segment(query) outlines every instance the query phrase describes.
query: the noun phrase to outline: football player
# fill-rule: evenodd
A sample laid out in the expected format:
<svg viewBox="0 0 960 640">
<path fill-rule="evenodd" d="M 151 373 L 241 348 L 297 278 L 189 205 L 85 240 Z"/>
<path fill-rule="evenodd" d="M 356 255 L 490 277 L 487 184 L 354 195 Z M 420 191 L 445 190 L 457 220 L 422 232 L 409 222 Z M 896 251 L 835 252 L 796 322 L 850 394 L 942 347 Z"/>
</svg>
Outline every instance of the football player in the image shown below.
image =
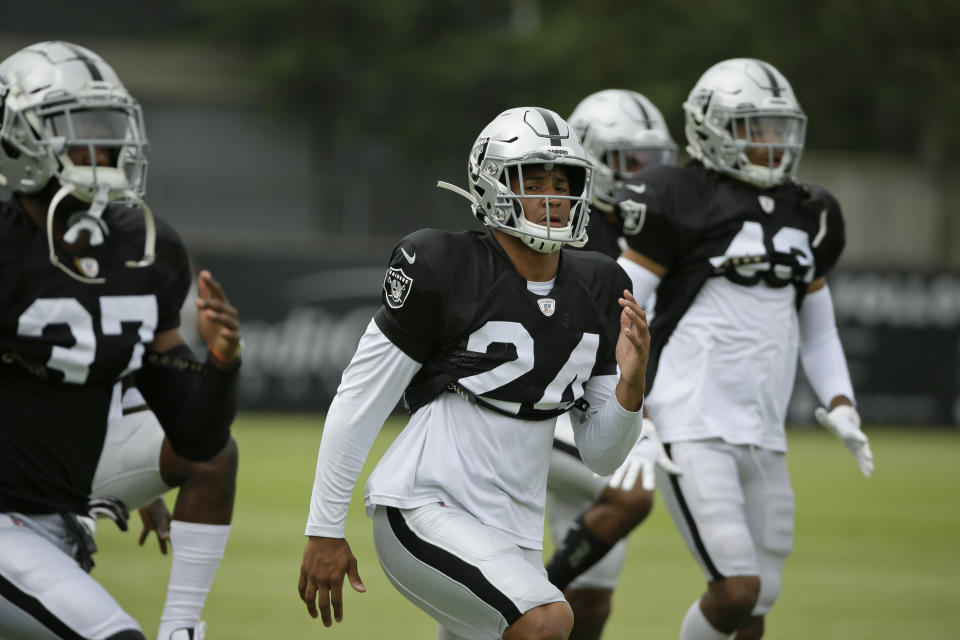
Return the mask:
<svg viewBox="0 0 960 640">
<path fill-rule="evenodd" d="M 380 563 L 396 589 L 440 623 L 438 638 L 567 638 L 574 619 L 562 593 L 548 581 L 541 557 L 547 470 L 556 417 L 570 410 L 579 453 L 595 472 L 608 475 L 620 465 L 639 434 L 648 336 L 644 314 L 628 290 L 629 280 L 612 259 L 597 253 L 561 250 L 585 242 L 592 168 L 573 130 L 554 111 L 526 106 L 505 111 L 481 131 L 468 158 L 468 191 L 441 182 L 470 200 L 474 214 L 489 230 L 454 233 L 427 229 L 410 234 L 395 247 L 384 282 L 381 308 L 368 326 L 328 412 L 319 452 L 299 584 L 300 594 L 313 618 L 320 614 L 325 626 L 342 619 L 342 585 L 345 574 L 356 591 L 365 590 L 343 530 L 351 492 L 374 438 L 401 395 L 413 415 L 368 480 L 365 499 Z"/>
<path fill-rule="evenodd" d="M 2 122 L 0 129 L 0 176 L 11 197 L 0 204 L 0 459 L 0 636 L 22 638 L 144 639 L 139 626 L 87 572 L 94 563 L 90 516 L 109 516 L 125 527 L 126 505 L 112 498 L 90 498 L 94 475 L 103 447 L 117 381 L 130 373 L 167 435 L 169 447 L 184 461 L 209 462 L 231 449 L 229 429 L 236 407 L 235 387 L 240 353 L 237 315 L 218 283 L 204 270 L 198 276 L 198 328 L 209 350 L 205 361 L 195 361 L 178 330 L 180 310 L 192 279 L 184 246 L 171 227 L 153 216 L 143 199 L 146 170 L 146 141 L 141 110 L 110 66 L 90 50 L 62 42 L 45 42 L 25 48 L 0 63 Z M 198 637 L 194 630 L 184 629 L 182 637 Z"/>
<path fill-rule="evenodd" d="M 131 509 L 138 509 L 144 527 L 138 540 L 142 546 L 151 532 L 155 533 L 162 553 L 166 555 L 168 542 L 172 550 L 171 568 L 166 598 L 157 635 L 158 640 L 202 640 L 206 625 L 200 618 L 203 607 L 224 552 L 230 529 L 234 499 L 238 458 L 237 445 L 232 437 L 221 451 L 209 461 L 192 461 L 177 454 L 155 415 L 129 377 L 122 382 L 114 396 L 104 446 L 92 482 L 91 497 L 116 497 Z M 162 495 L 173 487 L 179 487 L 173 514 L 166 507 Z"/>
<path fill-rule="evenodd" d="M 617 209 L 640 212 L 637 233 L 626 236 L 628 245 L 620 262 L 631 276 L 638 300 L 655 290 L 658 298 L 652 323 L 646 409 L 682 476 L 656 471 L 662 495 L 676 525 L 709 582 L 705 593 L 691 605 L 681 625 L 680 640 L 757 639 L 764 633 L 764 618 L 779 594 L 782 568 L 793 544 L 794 500 L 786 465 L 785 414 L 794 383 L 798 356 L 823 407 L 815 411 L 818 421 L 842 439 L 866 477 L 874 470 L 873 456 L 854 404 L 854 393 L 836 326 L 826 275 L 836 263 L 846 242 L 839 204 L 827 190 L 795 181 L 795 175 L 804 143 L 806 118 L 787 79 L 769 63 L 740 57 L 718 63 L 702 74 L 683 105 L 690 166 L 662 166 L 641 172 L 619 191 Z"/>
<path fill-rule="evenodd" d="M 575 622 L 571 638 L 575 640 L 599 639 L 611 608 L 612 594 L 626 558 L 626 535 L 647 517 L 652 505 L 655 466 L 659 464 L 672 474 L 678 472 L 659 441 L 653 423 L 646 420 L 643 433 L 624 464 L 611 476 L 597 476 L 582 462 L 573 440 L 573 431 L 567 415 L 559 417 L 557 423 L 548 479 L 547 510 L 555 552 L 547 566 L 549 580 L 563 591 L 574 612 Z M 590 95 L 577 105 L 568 121 L 578 135 L 594 170 L 593 210 L 588 227 L 589 239 L 584 249 L 600 251 L 616 259 L 626 245 L 623 235 L 635 234 L 639 226 L 639 215 L 622 209 L 623 219 L 613 207 L 614 193 L 639 171 L 656 166 L 676 164 L 677 147 L 658 108 L 639 92 L 610 88 Z"/>
</svg>

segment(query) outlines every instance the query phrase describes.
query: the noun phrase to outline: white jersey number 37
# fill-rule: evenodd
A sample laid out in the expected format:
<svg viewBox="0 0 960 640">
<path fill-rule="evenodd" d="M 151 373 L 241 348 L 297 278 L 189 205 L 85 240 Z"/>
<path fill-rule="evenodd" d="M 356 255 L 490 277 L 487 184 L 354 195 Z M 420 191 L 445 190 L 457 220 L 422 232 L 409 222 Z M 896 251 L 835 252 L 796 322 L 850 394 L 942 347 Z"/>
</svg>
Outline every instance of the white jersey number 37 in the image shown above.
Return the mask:
<svg viewBox="0 0 960 640">
<path fill-rule="evenodd" d="M 45 328 L 54 325 L 67 325 L 75 342 L 72 347 L 54 346 L 47 364 L 49 368 L 63 372 L 65 383 L 85 384 L 96 355 L 96 335 L 91 314 L 74 298 L 41 298 L 36 300 L 20 315 L 17 334 L 29 337 L 40 337 Z M 101 332 L 104 336 L 122 334 L 122 323 L 139 322 L 138 335 L 139 341 L 134 347 L 128 365 L 120 377 L 140 368 L 146 344 L 152 342 L 158 321 L 158 307 L 156 297 L 152 295 L 104 296 L 100 298 Z"/>
</svg>

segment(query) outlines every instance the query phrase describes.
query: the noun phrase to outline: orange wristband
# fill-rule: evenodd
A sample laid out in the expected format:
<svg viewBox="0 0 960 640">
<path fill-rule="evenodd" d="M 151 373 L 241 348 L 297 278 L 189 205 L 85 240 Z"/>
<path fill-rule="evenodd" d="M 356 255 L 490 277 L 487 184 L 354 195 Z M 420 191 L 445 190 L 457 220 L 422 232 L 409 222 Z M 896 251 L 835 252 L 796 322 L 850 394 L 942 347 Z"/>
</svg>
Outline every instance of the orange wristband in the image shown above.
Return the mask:
<svg viewBox="0 0 960 640">
<path fill-rule="evenodd" d="M 211 348 L 209 346 L 208 349 L 209 353 L 218 361 L 223 364 L 228 364 L 237 361 L 240 357 L 243 345 L 242 341 L 238 343 L 237 347 L 232 356 L 228 358 L 221 355 Z"/>
</svg>

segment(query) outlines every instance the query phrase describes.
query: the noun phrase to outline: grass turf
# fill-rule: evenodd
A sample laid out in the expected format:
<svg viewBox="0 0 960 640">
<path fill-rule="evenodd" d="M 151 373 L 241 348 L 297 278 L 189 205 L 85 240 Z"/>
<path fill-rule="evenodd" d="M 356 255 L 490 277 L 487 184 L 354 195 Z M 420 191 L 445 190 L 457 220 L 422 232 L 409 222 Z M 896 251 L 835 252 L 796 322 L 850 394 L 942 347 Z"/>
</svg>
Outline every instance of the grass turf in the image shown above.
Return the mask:
<svg viewBox="0 0 960 640">
<path fill-rule="evenodd" d="M 795 549 L 786 566 L 781 597 L 767 621 L 768 638 L 920 639 L 955 638 L 960 624 L 960 455 L 960 432 L 953 430 L 868 428 L 878 467 L 872 479 L 864 479 L 844 446 L 821 429 L 791 429 L 789 462 L 797 503 Z M 346 530 L 368 591 L 359 595 L 346 586 L 344 622 L 327 631 L 318 620 L 309 619 L 296 591 L 305 522 L 321 429 L 320 416 L 248 414 L 240 415 L 233 430 L 241 451 L 235 519 L 226 554 L 205 608 L 209 639 L 253 640 L 308 637 L 415 639 L 435 637 L 435 623 L 392 589 L 376 562 L 369 519 L 363 514 L 361 493 L 364 479 L 403 423 L 391 421 L 378 438 L 355 494 Z M 662 505 L 657 505 L 650 517 L 631 537 L 628 559 L 604 636 L 607 640 L 676 637 L 684 611 L 705 587 L 704 577 L 688 553 Z M 136 544 L 140 518 L 133 516 L 130 533 L 121 534 L 109 522 L 101 521 L 94 575 L 143 626 L 148 638 L 155 637 L 169 570 L 169 559 L 160 555 L 153 537 L 143 549 Z"/>
</svg>

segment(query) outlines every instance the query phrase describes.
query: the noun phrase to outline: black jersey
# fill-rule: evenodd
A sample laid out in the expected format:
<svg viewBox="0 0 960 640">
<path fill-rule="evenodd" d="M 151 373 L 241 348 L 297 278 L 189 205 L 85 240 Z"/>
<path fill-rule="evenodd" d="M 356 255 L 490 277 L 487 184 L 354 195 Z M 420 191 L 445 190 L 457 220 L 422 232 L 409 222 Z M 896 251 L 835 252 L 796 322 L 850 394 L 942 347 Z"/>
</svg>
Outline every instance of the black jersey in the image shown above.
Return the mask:
<svg viewBox="0 0 960 640">
<path fill-rule="evenodd" d="M 591 211 L 587 229 L 588 237 L 588 243 L 582 248 L 585 250 L 598 251 L 616 260 L 620 256 L 622 251 L 619 241 L 622 231 L 620 222 L 611 222 L 607 214 L 593 207 Z"/>
<path fill-rule="evenodd" d="M 811 281 L 826 274 L 836 264 L 845 244 L 844 225 L 839 205 L 833 196 L 822 188 L 790 182 L 765 191 L 694 163 L 684 167 L 660 166 L 639 173 L 615 195 L 618 205 L 636 225 L 624 233 L 628 246 L 669 270 L 658 287 L 654 318 L 651 325 L 651 359 L 647 370 L 649 391 L 652 387 L 660 352 L 708 277 L 722 277 L 743 286 L 795 287 L 798 308 Z"/>
<path fill-rule="evenodd" d="M 158 220 L 156 261 L 149 267 L 129 268 L 125 262 L 142 258 L 144 232 L 143 216 L 138 211 L 112 204 L 103 215 L 110 231 L 105 242 L 76 259 L 61 251 L 60 262 L 82 265 L 87 273 L 94 271 L 106 281 L 99 284 L 79 282 L 49 262 L 47 236 L 15 202 L 0 203 L 0 510 L 40 513 L 79 509 L 85 504 L 104 439 L 112 385 L 124 375 L 139 368 L 144 349 L 156 333 L 175 328 L 191 279 L 185 248 L 173 230 Z"/>
<path fill-rule="evenodd" d="M 617 300 L 630 285 L 629 278 L 615 262 L 599 253 L 562 250 L 557 277 L 548 295 L 534 295 L 491 233 L 478 231 L 455 233 L 424 229 L 404 238 L 395 248 L 384 283 L 383 306 L 374 318 L 381 331 L 409 356 L 423 365 L 403 395 L 412 412 L 447 390 L 461 392 L 487 408 L 531 420 L 551 418 L 569 409 L 582 395 L 582 386 L 590 376 L 616 373 L 615 348 L 619 332 L 620 309 Z"/>
</svg>

